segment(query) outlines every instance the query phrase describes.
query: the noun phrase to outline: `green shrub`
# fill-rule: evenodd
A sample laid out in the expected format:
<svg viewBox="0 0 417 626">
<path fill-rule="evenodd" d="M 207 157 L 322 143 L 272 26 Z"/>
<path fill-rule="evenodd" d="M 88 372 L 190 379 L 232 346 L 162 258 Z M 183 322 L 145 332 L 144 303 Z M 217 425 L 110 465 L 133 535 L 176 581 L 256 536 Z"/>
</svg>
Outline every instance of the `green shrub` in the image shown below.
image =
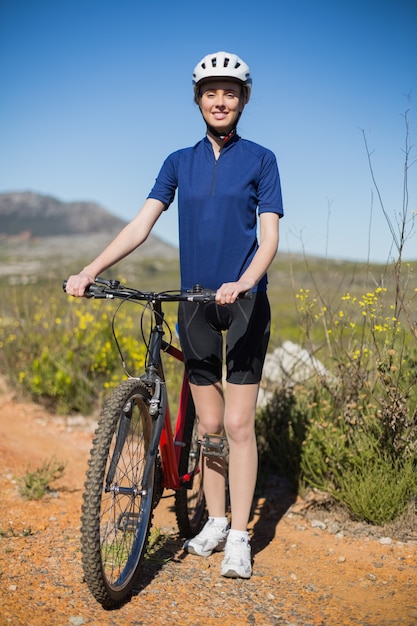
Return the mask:
<svg viewBox="0 0 417 626">
<path fill-rule="evenodd" d="M 303 414 L 297 405 L 294 390 L 290 387 L 285 386 L 276 390 L 267 406 L 257 412 L 256 421 L 256 433 L 262 474 L 271 471 L 286 478 L 296 487 L 299 481 L 302 446 L 306 431 L 306 425 Z"/>
<path fill-rule="evenodd" d="M 259 412 L 257 419 L 257 433 L 262 467 L 270 467 L 282 475 L 291 477 L 300 487 L 311 486 L 329 493 L 348 506 L 353 516 L 377 524 L 389 522 L 402 513 L 417 494 L 416 468 L 417 463 L 417 334 L 411 313 L 417 299 L 417 289 L 404 287 L 401 307 L 397 301 L 398 289 L 388 290 L 382 287 L 369 291 L 346 292 L 341 295 L 313 293 L 308 289 L 300 289 L 296 298 L 304 345 L 315 358 L 319 359 L 333 375 L 326 378 L 318 374 L 303 385 L 277 390 L 268 407 Z M 408 266 L 405 284 L 411 285 L 412 267 Z"/>
<path fill-rule="evenodd" d="M 417 494 L 416 464 L 414 460 L 407 458 L 392 459 L 389 455 L 383 453 L 380 449 L 376 449 L 369 457 L 365 455 L 356 457 L 355 462 L 338 475 L 338 488 L 333 491 L 333 496 L 340 501 L 347 504 L 356 519 L 364 520 L 373 524 L 384 524 L 393 520 L 406 510 L 409 503 Z"/>
<path fill-rule="evenodd" d="M 44 462 L 40 467 L 33 471 L 28 470 L 23 476 L 18 479 L 18 488 L 20 495 L 29 500 L 39 500 L 51 490 L 51 484 L 62 477 L 64 474 L 65 464 L 59 462 L 55 459 Z"/>
<path fill-rule="evenodd" d="M 41 287 L 26 286 L 8 289 L 8 296 L 5 312 L 0 318 L 0 364 L 10 383 L 52 410 L 65 414 L 73 412 L 91 413 L 102 400 L 104 394 L 119 383 L 125 376 L 112 334 L 111 322 L 118 303 L 71 298 L 61 293 L 51 293 L 49 286 Z M 133 375 L 143 374 L 147 348 L 140 336 L 139 324 L 142 309 L 136 305 L 130 304 L 119 309 L 116 322 L 116 333 L 126 364 L 127 371 Z M 173 360 L 166 359 L 166 377 L 174 382 L 173 388 L 178 387 L 181 368 L 175 368 Z M 174 325 L 174 319 L 172 315 L 167 317 L 169 324 Z M 144 326 L 149 326 L 149 315 Z"/>
</svg>

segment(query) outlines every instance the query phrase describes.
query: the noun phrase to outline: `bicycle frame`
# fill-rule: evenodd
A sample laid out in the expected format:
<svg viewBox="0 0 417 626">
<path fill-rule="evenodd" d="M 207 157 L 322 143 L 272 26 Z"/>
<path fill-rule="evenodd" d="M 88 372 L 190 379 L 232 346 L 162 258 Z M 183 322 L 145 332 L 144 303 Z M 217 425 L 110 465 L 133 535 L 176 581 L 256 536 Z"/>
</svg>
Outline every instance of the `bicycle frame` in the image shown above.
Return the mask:
<svg viewBox="0 0 417 626">
<path fill-rule="evenodd" d="M 153 317 L 153 327 L 151 331 L 148 358 L 148 363 L 145 374 L 140 377 L 141 381 L 150 388 L 155 390 L 150 402 L 149 411 L 152 416 L 156 416 L 156 423 L 149 446 L 150 450 L 150 457 L 153 458 L 159 448 L 164 479 L 162 487 L 176 490 L 193 479 L 198 469 L 198 462 L 193 470 L 183 476 L 179 475 L 178 469 L 186 417 L 190 394 L 189 382 L 184 371 L 174 437 L 172 429 L 170 412 L 161 356 L 162 350 L 180 362 L 184 361 L 183 352 L 163 339 L 164 329 L 163 325 L 164 317 L 160 296 L 166 294 L 165 301 L 184 301 L 209 302 L 215 300 L 215 291 L 205 290 L 199 285 L 195 285 L 191 291 L 169 297 L 169 291 L 158 294 L 149 292 L 146 294 L 120 285 L 120 281 L 108 280 L 97 277 L 94 285 L 90 285 L 85 293 L 85 297 L 110 298 L 119 297 L 129 299 L 147 301 L 151 306 Z M 251 297 L 251 292 L 242 293 L 240 297 Z M 144 480 L 145 484 L 148 476 L 145 470 Z M 123 446 L 123 433 L 119 441 Z M 106 286 L 97 288 L 97 283 Z M 66 288 L 65 280 L 63 286 L 64 292 Z"/>
<path fill-rule="evenodd" d="M 159 443 L 160 456 L 163 473 L 163 487 L 168 489 L 177 490 L 184 483 L 189 481 L 194 473 L 179 476 L 178 467 L 186 416 L 187 403 L 189 402 L 190 390 L 188 380 L 184 370 L 174 436 L 171 421 L 171 417 L 161 357 L 161 353 L 165 352 L 180 362 L 184 362 L 183 354 L 181 350 L 170 344 L 163 339 L 163 315 L 161 303 L 158 301 L 153 303 L 153 314 L 154 324 L 151 333 L 148 364 L 145 375 L 141 378 L 145 384 L 156 384 L 156 393 L 150 402 L 159 407 L 157 423 L 155 430 L 155 441 Z"/>
</svg>

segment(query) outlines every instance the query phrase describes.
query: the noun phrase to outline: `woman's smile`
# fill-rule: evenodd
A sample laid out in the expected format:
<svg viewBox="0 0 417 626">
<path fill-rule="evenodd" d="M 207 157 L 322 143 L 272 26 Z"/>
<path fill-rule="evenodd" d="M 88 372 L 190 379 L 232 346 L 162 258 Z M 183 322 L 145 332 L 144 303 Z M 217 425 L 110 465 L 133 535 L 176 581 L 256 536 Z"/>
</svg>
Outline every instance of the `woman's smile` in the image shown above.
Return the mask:
<svg viewBox="0 0 417 626">
<path fill-rule="evenodd" d="M 202 87 L 199 103 L 202 114 L 206 122 L 220 131 L 227 131 L 235 126 L 239 116 L 244 108 L 244 104 L 242 96 L 241 87 L 233 81 L 228 81 L 221 80 L 217 81 L 211 81 Z"/>
<path fill-rule="evenodd" d="M 227 113 L 223 111 L 214 111 L 213 114 L 214 118 L 218 120 L 222 120 L 226 118 L 227 117 Z"/>
</svg>

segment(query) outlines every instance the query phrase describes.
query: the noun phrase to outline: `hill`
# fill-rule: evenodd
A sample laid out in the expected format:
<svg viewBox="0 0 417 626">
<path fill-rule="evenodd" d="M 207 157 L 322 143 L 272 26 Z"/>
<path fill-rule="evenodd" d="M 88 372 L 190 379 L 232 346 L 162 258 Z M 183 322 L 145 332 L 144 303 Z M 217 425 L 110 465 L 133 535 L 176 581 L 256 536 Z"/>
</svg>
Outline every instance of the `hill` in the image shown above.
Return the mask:
<svg viewBox="0 0 417 626">
<path fill-rule="evenodd" d="M 50 272 L 60 264 L 68 266 L 71 261 L 76 266 L 83 260 L 88 261 L 101 251 L 123 227 L 126 222 L 110 213 L 98 204 L 91 202 L 63 202 L 53 197 L 32 192 L 0 193 L 0 239 L 1 243 L 0 274 L 9 276 L 34 274 L 41 271 L 45 273 L 47 267 Z M 156 258 L 169 260 L 178 258 L 178 249 L 151 234 L 147 241 L 141 246 L 139 256 L 143 258 Z"/>
<path fill-rule="evenodd" d="M 116 217 L 97 204 L 90 202 L 63 202 L 53 197 L 31 192 L 12 192 L 0 194 L 0 236 L 5 237 L 11 236 L 44 237 L 78 234 L 93 234 L 120 230 L 127 223 Z"/>
</svg>

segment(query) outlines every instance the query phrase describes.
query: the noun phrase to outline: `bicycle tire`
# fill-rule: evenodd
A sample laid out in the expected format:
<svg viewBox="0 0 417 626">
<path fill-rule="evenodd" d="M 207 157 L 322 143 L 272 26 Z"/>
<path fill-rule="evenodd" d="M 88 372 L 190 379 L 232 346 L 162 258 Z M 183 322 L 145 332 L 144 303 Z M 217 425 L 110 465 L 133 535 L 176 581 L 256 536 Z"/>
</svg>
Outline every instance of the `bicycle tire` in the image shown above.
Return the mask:
<svg viewBox="0 0 417 626">
<path fill-rule="evenodd" d="M 149 446 L 153 424 L 149 411 L 150 394 L 144 384 L 136 379 L 128 379 L 120 384 L 110 395 L 103 408 L 92 445 L 84 489 L 81 524 L 82 563 L 86 582 L 93 596 L 105 608 L 116 607 L 128 600 L 137 586 L 140 575 L 140 566 L 147 547 L 154 503 L 155 481 L 156 468 L 159 461 L 157 451 L 150 455 Z M 148 474 L 147 486 L 143 484 L 145 470 Z"/>
<path fill-rule="evenodd" d="M 207 517 L 206 504 L 203 489 L 203 478 L 201 470 L 200 449 L 198 433 L 197 429 L 198 423 L 196 417 L 194 404 L 190 393 L 187 402 L 185 424 L 183 436 L 183 446 L 181 450 L 179 465 L 179 473 L 180 477 L 192 472 L 199 467 L 190 481 L 183 483 L 175 493 L 175 512 L 177 523 L 181 536 L 188 538 L 195 536 L 201 529 Z"/>
</svg>

